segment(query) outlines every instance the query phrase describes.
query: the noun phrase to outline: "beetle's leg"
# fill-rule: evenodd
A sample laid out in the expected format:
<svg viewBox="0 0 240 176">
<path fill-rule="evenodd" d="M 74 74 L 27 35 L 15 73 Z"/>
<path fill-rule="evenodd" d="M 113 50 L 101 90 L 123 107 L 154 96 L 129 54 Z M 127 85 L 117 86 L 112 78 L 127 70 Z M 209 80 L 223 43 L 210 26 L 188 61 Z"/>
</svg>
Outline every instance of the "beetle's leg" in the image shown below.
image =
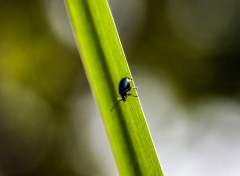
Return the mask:
<svg viewBox="0 0 240 176">
<path fill-rule="evenodd" d="M 135 95 L 129 93 L 129 94 L 126 95 L 129 96 L 137 97 L 139 96 Z"/>
<path fill-rule="evenodd" d="M 132 89 L 138 89 L 138 87 L 132 87 Z M 133 81 L 133 77 L 128 79 L 132 80 L 130 81 Z"/>
</svg>

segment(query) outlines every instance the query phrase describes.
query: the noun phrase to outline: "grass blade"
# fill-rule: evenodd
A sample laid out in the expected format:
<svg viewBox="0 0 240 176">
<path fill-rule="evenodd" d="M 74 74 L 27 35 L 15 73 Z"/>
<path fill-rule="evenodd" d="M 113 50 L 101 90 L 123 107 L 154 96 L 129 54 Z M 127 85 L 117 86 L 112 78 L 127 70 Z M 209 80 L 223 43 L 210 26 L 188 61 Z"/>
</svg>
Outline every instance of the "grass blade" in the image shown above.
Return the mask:
<svg viewBox="0 0 240 176">
<path fill-rule="evenodd" d="M 80 52 L 85 71 L 92 91 L 100 111 L 110 142 L 112 149 L 120 174 L 124 176 L 139 175 L 147 175 L 152 176 L 157 175 L 162 176 L 163 174 L 156 153 L 145 119 L 140 103 L 139 99 L 134 97 L 129 97 L 126 102 L 120 102 L 111 113 L 112 106 L 116 103 L 116 98 L 119 97 L 118 92 L 118 82 L 124 77 L 132 77 L 126 60 L 108 5 L 106 0 L 65 0 L 66 4 L 73 27 L 75 36 Z M 137 94 L 136 90 L 131 90 L 131 93 Z"/>
</svg>

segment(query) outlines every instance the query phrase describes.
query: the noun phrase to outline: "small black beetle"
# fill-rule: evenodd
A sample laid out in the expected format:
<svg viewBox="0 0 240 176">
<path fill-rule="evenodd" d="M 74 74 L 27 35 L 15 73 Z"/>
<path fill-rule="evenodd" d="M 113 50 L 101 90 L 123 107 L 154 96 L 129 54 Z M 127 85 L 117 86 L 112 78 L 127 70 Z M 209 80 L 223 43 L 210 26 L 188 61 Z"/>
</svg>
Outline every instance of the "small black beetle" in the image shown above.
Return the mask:
<svg viewBox="0 0 240 176">
<path fill-rule="evenodd" d="M 117 104 L 121 101 L 126 101 L 127 97 L 130 96 L 139 97 L 130 93 L 128 95 L 127 91 L 128 93 L 131 89 L 130 83 L 132 80 L 131 78 L 125 77 L 126 78 L 122 78 L 119 84 L 119 93 L 121 96 L 121 98 L 118 98 L 118 102 L 115 103 L 111 110 L 112 113 L 112 111 Z M 133 87 L 133 89 L 138 89 L 135 87 Z"/>
</svg>

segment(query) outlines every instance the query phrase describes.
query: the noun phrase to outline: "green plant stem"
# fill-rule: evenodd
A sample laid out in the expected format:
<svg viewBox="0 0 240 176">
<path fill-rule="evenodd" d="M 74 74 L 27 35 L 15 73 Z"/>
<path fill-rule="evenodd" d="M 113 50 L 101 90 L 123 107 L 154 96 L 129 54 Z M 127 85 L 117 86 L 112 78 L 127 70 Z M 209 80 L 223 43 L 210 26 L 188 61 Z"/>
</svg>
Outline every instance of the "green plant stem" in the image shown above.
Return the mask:
<svg viewBox="0 0 240 176">
<path fill-rule="evenodd" d="M 113 21 L 108 5 L 106 0 L 66 0 L 66 4 L 73 27 L 76 40 L 87 77 L 95 99 L 99 108 L 112 149 L 120 174 L 124 176 L 141 175 L 147 175 L 152 176 L 156 175 L 163 176 L 161 169 L 156 153 L 145 119 L 140 103 L 139 99 L 134 97 L 129 97 L 126 102 L 120 102 L 118 106 L 111 112 L 111 108 L 116 102 L 116 98 L 119 97 L 118 92 L 118 82 L 124 77 L 132 77 Z M 136 90 L 131 90 L 131 93 L 137 94 Z"/>
</svg>

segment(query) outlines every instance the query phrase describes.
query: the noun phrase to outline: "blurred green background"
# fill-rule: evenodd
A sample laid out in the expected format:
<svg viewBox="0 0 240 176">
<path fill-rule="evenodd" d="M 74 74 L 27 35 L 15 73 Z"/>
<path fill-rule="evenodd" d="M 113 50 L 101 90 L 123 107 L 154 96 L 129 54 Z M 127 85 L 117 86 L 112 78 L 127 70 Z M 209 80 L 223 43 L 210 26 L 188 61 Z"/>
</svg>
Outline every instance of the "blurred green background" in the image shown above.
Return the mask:
<svg viewBox="0 0 240 176">
<path fill-rule="evenodd" d="M 126 56 L 133 74 L 138 91 L 161 163 L 165 175 L 172 176 L 210 176 L 214 175 L 223 176 L 229 175 L 234 176 L 239 175 L 240 151 L 240 50 L 240 3 L 236 0 L 200 0 L 194 1 L 184 0 L 180 1 L 176 0 L 161 1 L 151 0 L 110 0 L 109 2 Z M 92 97 L 74 40 L 63 0 L 9 1 L 0 0 L 0 152 L 0 176 L 46 176 L 50 175 L 67 176 L 110 176 L 118 174 L 99 113 Z"/>
</svg>

